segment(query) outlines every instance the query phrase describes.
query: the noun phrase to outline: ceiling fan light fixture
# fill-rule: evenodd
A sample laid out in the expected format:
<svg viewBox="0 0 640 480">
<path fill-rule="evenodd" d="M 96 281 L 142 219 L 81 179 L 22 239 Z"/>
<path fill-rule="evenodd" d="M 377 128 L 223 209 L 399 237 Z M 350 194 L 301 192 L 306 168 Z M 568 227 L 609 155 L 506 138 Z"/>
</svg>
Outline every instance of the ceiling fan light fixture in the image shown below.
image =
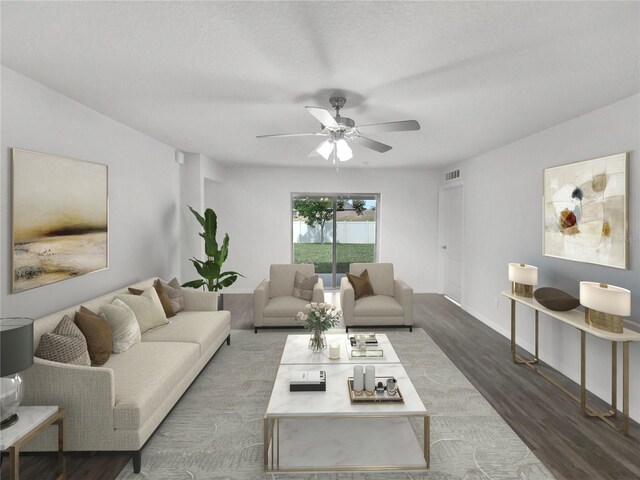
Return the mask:
<svg viewBox="0 0 640 480">
<path fill-rule="evenodd" d="M 344 162 L 345 161 L 350 160 L 353 156 L 352 150 L 345 139 L 343 138 L 338 140 L 336 144 L 336 153 L 339 160 Z"/>
<path fill-rule="evenodd" d="M 327 161 L 330 157 L 334 147 L 332 142 L 330 140 L 326 140 L 315 150 Z"/>
<path fill-rule="evenodd" d="M 420 130 L 420 123 L 416 120 L 406 120 L 373 124 L 357 125 L 353 119 L 341 116 L 340 111 L 346 103 L 345 97 L 330 97 L 330 103 L 335 112 L 335 116 L 323 107 L 306 106 L 307 111 L 321 124 L 321 132 L 295 133 L 263 135 L 258 135 L 256 138 L 277 137 L 320 136 L 328 138 L 306 156 L 308 157 L 321 156 L 326 160 L 330 160 L 337 167 L 338 161 L 343 162 L 353 158 L 353 152 L 350 145 L 351 142 L 357 143 L 361 146 L 380 153 L 388 152 L 392 147 L 367 137 L 369 134 L 383 132 L 396 132 Z"/>
</svg>

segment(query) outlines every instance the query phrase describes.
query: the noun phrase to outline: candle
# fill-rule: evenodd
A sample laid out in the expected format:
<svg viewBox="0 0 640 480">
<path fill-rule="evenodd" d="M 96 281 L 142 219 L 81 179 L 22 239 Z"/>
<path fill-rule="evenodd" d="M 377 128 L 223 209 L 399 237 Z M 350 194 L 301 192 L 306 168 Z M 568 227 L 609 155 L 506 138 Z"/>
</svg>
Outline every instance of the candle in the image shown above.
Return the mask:
<svg viewBox="0 0 640 480">
<path fill-rule="evenodd" d="M 361 393 L 364 388 L 364 375 L 363 366 L 354 366 L 354 375 L 353 388 L 356 393 L 360 392 Z"/>
<path fill-rule="evenodd" d="M 331 344 L 330 347 L 330 359 L 339 359 L 340 357 L 340 345 L 338 344 Z"/>
<path fill-rule="evenodd" d="M 372 394 L 375 389 L 375 365 L 367 365 L 365 371 L 365 377 L 364 381 L 365 385 L 365 389 L 367 393 Z"/>
<path fill-rule="evenodd" d="M 395 395 L 397 390 L 397 383 L 395 379 L 396 378 L 390 378 L 388 379 L 387 380 L 387 393 L 390 395 Z"/>
</svg>

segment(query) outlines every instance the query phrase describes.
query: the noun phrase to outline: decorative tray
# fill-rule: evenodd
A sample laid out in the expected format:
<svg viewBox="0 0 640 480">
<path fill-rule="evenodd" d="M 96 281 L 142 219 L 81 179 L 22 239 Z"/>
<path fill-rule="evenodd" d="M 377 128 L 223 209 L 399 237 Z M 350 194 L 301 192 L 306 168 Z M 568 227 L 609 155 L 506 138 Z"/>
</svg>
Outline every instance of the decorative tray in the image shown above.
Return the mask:
<svg viewBox="0 0 640 480">
<path fill-rule="evenodd" d="M 364 350 L 359 350 L 354 348 L 350 350 L 350 355 L 352 358 L 369 357 L 383 357 L 384 355 L 382 349 L 374 349 L 368 348 Z"/>
<path fill-rule="evenodd" d="M 395 377 L 375 377 L 375 385 L 381 380 L 385 386 L 384 389 L 384 393 L 380 394 L 374 391 L 373 395 L 368 395 L 364 390 L 360 396 L 356 396 L 353 389 L 353 377 L 349 377 L 347 381 L 350 398 L 352 404 L 356 404 L 360 403 L 364 404 L 379 403 L 404 403 L 404 399 L 399 388 L 396 383 L 396 395 L 388 395 L 386 388 L 386 383 L 387 379 L 392 379 Z"/>
</svg>

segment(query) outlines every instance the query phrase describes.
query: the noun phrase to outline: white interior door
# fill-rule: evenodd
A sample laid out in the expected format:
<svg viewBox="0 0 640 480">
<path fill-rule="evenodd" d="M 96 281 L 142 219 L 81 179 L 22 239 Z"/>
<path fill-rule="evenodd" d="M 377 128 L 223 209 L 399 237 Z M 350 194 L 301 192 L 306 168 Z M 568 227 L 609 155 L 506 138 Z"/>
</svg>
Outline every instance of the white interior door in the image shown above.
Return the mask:
<svg viewBox="0 0 640 480">
<path fill-rule="evenodd" d="M 441 233 L 441 264 L 443 268 L 442 277 L 444 294 L 459 303 L 461 302 L 462 294 L 461 278 L 462 274 L 462 247 L 464 228 L 463 189 L 462 183 L 457 185 L 443 188 L 440 195 L 441 203 L 440 212 L 442 216 L 440 221 Z"/>
</svg>

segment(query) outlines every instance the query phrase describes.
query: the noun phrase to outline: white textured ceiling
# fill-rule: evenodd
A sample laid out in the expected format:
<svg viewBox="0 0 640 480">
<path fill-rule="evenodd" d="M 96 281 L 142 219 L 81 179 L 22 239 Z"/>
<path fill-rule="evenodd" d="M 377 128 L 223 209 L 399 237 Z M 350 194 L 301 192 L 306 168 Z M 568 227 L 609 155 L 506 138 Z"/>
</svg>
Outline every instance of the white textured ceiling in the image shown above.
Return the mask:
<svg viewBox="0 0 640 480">
<path fill-rule="evenodd" d="M 438 166 L 469 158 L 639 92 L 640 31 L 639 2 L 151 2 L 2 2 L 0 6 L 2 64 L 179 150 L 202 153 L 225 164 L 319 166 L 328 163 L 320 157 L 308 159 L 306 155 L 320 141 L 314 137 L 256 140 L 258 134 L 316 131 L 320 125 L 303 107 L 308 104 L 329 108 L 328 99 L 333 92 L 345 92 L 348 101 L 342 114 L 361 124 L 417 118 L 423 128 L 419 131 L 377 134 L 370 137 L 395 147 L 383 155 L 355 145 L 354 158 L 344 166 Z"/>
</svg>

